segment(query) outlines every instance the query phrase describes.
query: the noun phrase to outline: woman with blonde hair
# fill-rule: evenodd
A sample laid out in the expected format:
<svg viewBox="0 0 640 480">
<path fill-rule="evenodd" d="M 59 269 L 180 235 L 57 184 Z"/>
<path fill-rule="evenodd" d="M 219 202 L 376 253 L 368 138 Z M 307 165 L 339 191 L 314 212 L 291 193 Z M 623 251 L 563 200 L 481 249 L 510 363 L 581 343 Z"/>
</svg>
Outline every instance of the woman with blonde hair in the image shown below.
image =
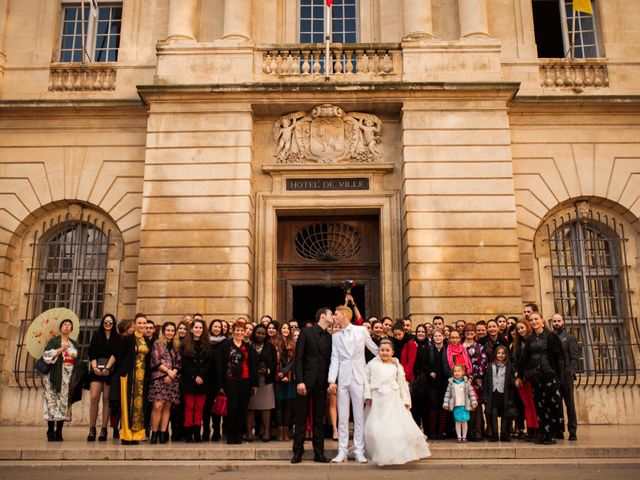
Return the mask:
<svg viewBox="0 0 640 480">
<path fill-rule="evenodd" d="M 172 322 L 166 322 L 162 326 L 160 335 L 152 347 L 150 364 L 151 376 L 149 394 L 149 400 L 153 405 L 151 417 L 151 444 L 162 443 L 168 443 L 168 427 L 172 405 L 177 405 L 180 401 L 180 390 L 179 375 L 181 368 L 180 343 L 176 334 L 176 325 Z"/>
</svg>

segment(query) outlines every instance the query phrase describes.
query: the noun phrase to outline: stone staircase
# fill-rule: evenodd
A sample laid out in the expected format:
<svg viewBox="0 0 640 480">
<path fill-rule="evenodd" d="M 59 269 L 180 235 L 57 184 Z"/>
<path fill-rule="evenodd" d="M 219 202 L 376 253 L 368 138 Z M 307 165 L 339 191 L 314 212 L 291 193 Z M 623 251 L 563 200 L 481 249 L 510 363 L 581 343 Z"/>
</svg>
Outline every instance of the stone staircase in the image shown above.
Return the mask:
<svg viewBox="0 0 640 480">
<path fill-rule="evenodd" d="M 64 443 L 49 443 L 44 440 L 44 429 L 32 427 L 0 427 L 0 479 L 91 479 L 148 478 L 157 480 L 223 478 L 267 480 L 291 477 L 309 479 L 347 478 L 353 480 L 389 477 L 391 471 L 394 477 L 423 478 L 433 469 L 440 479 L 450 475 L 472 475 L 473 479 L 532 478 L 548 480 L 577 478 L 581 480 L 625 478 L 640 479 L 640 427 L 583 427 L 578 442 L 559 441 L 556 446 L 542 446 L 516 441 L 505 443 L 484 442 L 459 444 L 451 441 L 430 441 L 431 459 L 407 465 L 381 468 L 371 464 L 361 465 L 351 462 L 337 465 L 312 463 L 312 452 L 306 451 L 304 463 L 293 465 L 289 464 L 291 443 L 257 442 L 231 446 L 221 443 L 184 444 L 122 446 L 113 440 L 88 444 L 85 440 L 86 428 L 67 428 Z M 328 455 L 335 454 L 337 443 L 329 440 L 326 445 Z"/>
</svg>

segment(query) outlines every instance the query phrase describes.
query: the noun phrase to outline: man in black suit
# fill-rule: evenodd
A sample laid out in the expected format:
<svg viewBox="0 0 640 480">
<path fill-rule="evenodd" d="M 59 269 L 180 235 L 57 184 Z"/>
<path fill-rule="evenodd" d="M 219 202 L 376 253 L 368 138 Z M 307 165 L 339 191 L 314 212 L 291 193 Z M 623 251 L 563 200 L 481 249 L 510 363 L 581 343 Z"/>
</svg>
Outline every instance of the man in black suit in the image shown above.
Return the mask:
<svg viewBox="0 0 640 480">
<path fill-rule="evenodd" d="M 314 461 L 327 464 L 328 460 L 324 453 L 324 427 L 323 422 L 328 383 L 328 372 L 331 359 L 332 347 L 331 335 L 327 332 L 327 328 L 333 325 L 333 315 L 331 309 L 324 307 L 316 311 L 316 323 L 311 327 L 302 329 L 296 345 L 295 374 L 297 385 L 297 395 L 295 407 L 296 414 L 292 463 L 301 463 L 303 454 L 306 423 L 310 399 L 312 403 L 313 437 Z"/>
</svg>

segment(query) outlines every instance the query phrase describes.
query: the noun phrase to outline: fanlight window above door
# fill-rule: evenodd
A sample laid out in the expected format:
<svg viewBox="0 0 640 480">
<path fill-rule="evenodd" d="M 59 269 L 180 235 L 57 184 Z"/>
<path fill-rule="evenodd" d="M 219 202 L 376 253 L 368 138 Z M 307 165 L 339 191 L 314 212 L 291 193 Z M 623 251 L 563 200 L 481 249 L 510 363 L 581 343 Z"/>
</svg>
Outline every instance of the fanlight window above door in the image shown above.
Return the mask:
<svg viewBox="0 0 640 480">
<path fill-rule="evenodd" d="M 328 261 L 336 261 L 346 259 L 354 256 L 359 252 L 361 244 L 361 235 L 357 230 L 349 225 L 342 223 L 321 223 L 308 225 L 298 232 L 295 238 L 296 251 L 299 256 L 305 259 L 311 260 Z"/>
</svg>

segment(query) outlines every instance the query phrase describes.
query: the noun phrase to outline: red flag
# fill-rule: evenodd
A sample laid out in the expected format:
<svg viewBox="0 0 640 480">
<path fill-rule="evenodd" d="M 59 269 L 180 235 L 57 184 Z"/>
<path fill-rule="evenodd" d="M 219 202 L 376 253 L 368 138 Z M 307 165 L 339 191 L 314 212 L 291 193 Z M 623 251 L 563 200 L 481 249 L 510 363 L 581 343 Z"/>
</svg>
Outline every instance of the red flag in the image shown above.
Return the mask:
<svg viewBox="0 0 640 480">
<path fill-rule="evenodd" d="M 326 3 L 327 7 L 331 8 L 333 1 L 334 0 L 326 0 Z"/>
</svg>

